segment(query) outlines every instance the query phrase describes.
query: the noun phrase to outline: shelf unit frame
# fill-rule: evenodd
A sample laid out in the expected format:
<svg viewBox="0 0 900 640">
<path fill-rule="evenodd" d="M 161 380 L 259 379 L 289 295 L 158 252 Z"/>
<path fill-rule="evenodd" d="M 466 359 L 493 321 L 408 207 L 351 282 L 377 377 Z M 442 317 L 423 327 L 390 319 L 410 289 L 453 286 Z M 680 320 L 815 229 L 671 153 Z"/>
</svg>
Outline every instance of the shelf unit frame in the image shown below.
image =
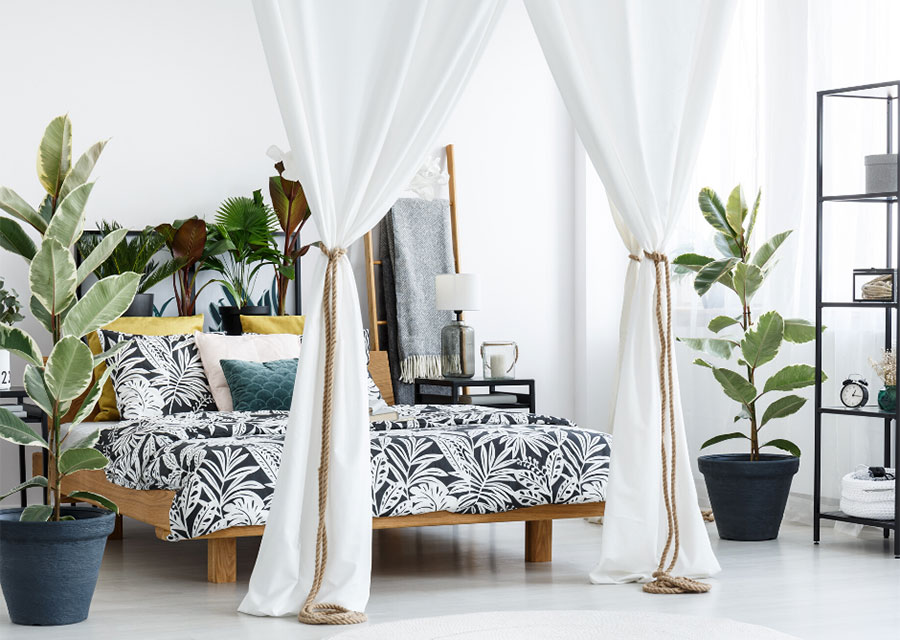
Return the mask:
<svg viewBox="0 0 900 640">
<path fill-rule="evenodd" d="M 900 199 L 900 165 L 897 170 L 898 190 L 871 194 L 825 195 L 823 191 L 824 141 L 824 115 L 827 102 L 836 98 L 881 100 L 885 102 L 886 124 L 886 153 L 895 153 L 895 118 L 900 96 L 900 80 L 894 81 L 817 92 L 817 198 L 816 261 L 816 317 L 815 364 L 816 372 L 815 395 L 814 453 L 813 538 L 815 545 L 820 542 L 821 519 L 860 524 L 882 528 L 885 539 L 894 531 L 893 550 L 895 558 L 900 558 L 900 538 L 896 516 L 900 513 L 900 478 L 895 477 L 895 520 L 868 519 L 850 516 L 841 512 L 822 512 L 821 507 L 822 442 L 822 415 L 839 415 L 883 420 L 884 466 L 889 467 L 892 459 L 900 463 L 900 439 L 895 432 L 892 442 L 892 428 L 900 423 L 900 405 L 891 413 L 882 411 L 877 405 L 851 409 L 823 405 L 822 392 L 822 347 L 823 309 L 834 308 L 864 309 L 880 309 L 884 311 L 884 324 L 885 348 L 892 348 L 892 338 L 900 335 L 900 305 L 896 302 L 842 302 L 822 301 L 823 273 L 824 203 L 871 203 L 885 205 L 885 268 L 896 269 L 894 258 L 895 248 L 900 246 L 900 223 L 894 228 L 894 206 Z"/>
</svg>

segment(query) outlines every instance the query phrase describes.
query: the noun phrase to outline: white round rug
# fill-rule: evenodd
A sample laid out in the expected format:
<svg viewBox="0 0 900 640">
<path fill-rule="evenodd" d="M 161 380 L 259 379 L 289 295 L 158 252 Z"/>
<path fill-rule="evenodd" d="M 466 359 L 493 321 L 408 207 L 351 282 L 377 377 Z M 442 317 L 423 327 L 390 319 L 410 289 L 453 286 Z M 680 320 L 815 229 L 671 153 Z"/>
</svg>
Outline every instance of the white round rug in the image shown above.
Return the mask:
<svg viewBox="0 0 900 640">
<path fill-rule="evenodd" d="M 576 610 L 572 611 L 523 611 L 489 612 L 405 620 L 396 622 L 361 626 L 333 636 L 334 640 L 577 640 L 611 639 L 620 640 L 661 638 L 667 640 L 707 640 L 713 638 L 726 638 L 730 640 L 797 640 L 793 637 L 768 628 L 739 622 L 724 618 L 707 618 L 636 611 L 625 612 Z"/>
</svg>

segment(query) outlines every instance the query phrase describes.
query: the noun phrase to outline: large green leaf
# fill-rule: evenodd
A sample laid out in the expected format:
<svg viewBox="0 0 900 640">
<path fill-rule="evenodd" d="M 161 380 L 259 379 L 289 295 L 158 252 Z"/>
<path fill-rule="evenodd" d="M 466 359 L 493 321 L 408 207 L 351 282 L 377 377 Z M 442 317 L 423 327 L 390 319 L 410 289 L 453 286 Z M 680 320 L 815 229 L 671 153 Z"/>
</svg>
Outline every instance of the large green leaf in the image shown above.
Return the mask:
<svg viewBox="0 0 900 640">
<path fill-rule="evenodd" d="M 723 329 L 735 325 L 739 325 L 740 321 L 733 317 L 721 315 L 714 318 L 709 322 L 708 327 L 709 330 L 715 333 L 719 332 Z"/>
<path fill-rule="evenodd" d="M 47 221 L 14 191 L 6 187 L 0 187 L 0 209 L 20 220 L 29 224 L 40 233 L 45 233 L 47 226 Z"/>
<path fill-rule="evenodd" d="M 72 170 L 64 181 L 58 197 L 63 200 L 69 193 L 78 187 L 86 183 L 100 155 L 107 144 L 108 140 L 104 140 L 96 143 L 83 153 L 75 164 Z"/>
<path fill-rule="evenodd" d="M 31 263 L 29 277 L 32 293 L 51 315 L 58 315 L 70 305 L 75 298 L 76 286 L 76 266 L 70 251 L 55 238 L 45 238 Z"/>
<path fill-rule="evenodd" d="M 45 448 L 48 446 L 45 440 L 20 419 L 6 409 L 0 406 L 0 439 L 8 441 L 19 445 L 30 446 L 37 446 Z"/>
<path fill-rule="evenodd" d="M 816 336 L 816 332 L 815 325 L 807 320 L 794 318 L 784 319 L 784 340 L 794 343 L 805 343 L 814 340 Z"/>
<path fill-rule="evenodd" d="M 90 348 L 77 337 L 69 335 L 62 338 L 54 347 L 47 361 L 45 372 L 45 382 L 50 396 L 58 401 L 74 400 L 86 390 L 91 381 L 93 368 L 93 360 Z"/>
<path fill-rule="evenodd" d="M 733 268 L 739 261 L 737 258 L 724 258 L 712 262 L 701 268 L 696 274 L 694 282 L 694 288 L 700 296 L 704 295 L 717 282 L 721 282 L 730 288 L 733 286 L 731 272 Z"/>
<path fill-rule="evenodd" d="M 740 262 L 735 265 L 733 276 L 733 288 L 738 295 L 743 306 L 747 306 L 762 284 L 764 279 L 763 274 L 759 268 L 754 265 L 742 262 Z"/>
<path fill-rule="evenodd" d="M 44 381 L 42 369 L 31 364 L 27 364 L 25 369 L 24 376 L 24 386 L 29 398 L 49 416 L 53 414 L 53 402 L 48 392 Z"/>
<path fill-rule="evenodd" d="M 676 340 L 695 350 L 719 357 L 727 359 L 731 357 L 733 350 L 737 345 L 736 341 L 714 338 L 676 338 Z"/>
<path fill-rule="evenodd" d="M 33 294 L 30 299 L 30 309 L 33 315 L 49 333 L 53 333 L 53 328 L 52 324 L 53 319 L 49 312 L 46 309 Z"/>
<path fill-rule="evenodd" d="M 52 507 L 48 505 L 37 504 L 35 505 L 30 505 L 24 509 L 20 517 L 20 522 L 45 522 L 52 516 Z"/>
<path fill-rule="evenodd" d="M 754 400 L 757 395 L 757 391 L 754 385 L 738 373 L 728 369 L 720 368 L 713 368 L 713 375 L 720 384 L 727 396 L 743 404 L 748 404 Z"/>
<path fill-rule="evenodd" d="M 771 403 L 764 413 L 760 424 L 760 428 L 773 419 L 782 418 L 795 413 L 806 403 L 806 399 L 796 395 L 789 395 L 778 399 Z"/>
<path fill-rule="evenodd" d="M 748 436 L 740 432 L 732 432 L 730 433 L 722 434 L 712 437 L 703 443 L 700 448 L 703 449 L 721 442 L 733 439 L 745 439 L 749 440 Z"/>
<path fill-rule="evenodd" d="M 726 209 L 722 204 L 714 190 L 707 188 L 702 188 L 697 199 L 702 213 L 707 222 L 718 231 L 734 238 L 736 235 L 735 231 L 730 225 L 726 216 Z"/>
<path fill-rule="evenodd" d="M 47 127 L 40 144 L 37 163 L 38 176 L 41 183 L 49 195 L 57 197 L 63 182 L 71 169 L 72 159 L 72 140 L 71 121 L 68 115 L 55 117 Z"/>
<path fill-rule="evenodd" d="M 133 300 L 140 282 L 140 274 L 129 272 L 123 274 L 104 278 L 95 283 L 81 299 L 77 301 L 68 313 L 62 325 L 62 334 L 79 338 L 119 318 L 128 308 Z"/>
<path fill-rule="evenodd" d="M 71 421 L 73 426 L 79 424 L 89 417 L 97 403 L 102 393 L 103 388 L 107 381 L 111 372 L 111 368 L 107 367 L 99 378 L 94 382 Z M 94 446 L 92 443 L 81 446 Z"/>
<path fill-rule="evenodd" d="M 716 233 L 714 236 L 714 244 L 723 256 L 728 257 L 733 257 L 742 258 L 742 252 L 736 241 L 730 236 L 720 233 Z"/>
<path fill-rule="evenodd" d="M 801 457 L 801 451 L 799 447 L 791 441 L 784 439 L 775 439 L 760 445 L 760 448 L 769 447 L 775 447 L 785 451 L 796 457 Z"/>
<path fill-rule="evenodd" d="M 118 514 L 118 507 L 113 501 L 99 494 L 88 491 L 74 491 L 67 494 L 70 498 L 90 501 L 95 503 Z"/>
<path fill-rule="evenodd" d="M 741 342 L 741 350 L 744 359 L 751 368 L 755 368 L 774 359 L 778 352 L 783 339 L 783 319 L 777 312 L 771 311 L 761 315 L 754 327 L 745 333 L 744 338 Z"/>
<path fill-rule="evenodd" d="M 89 448 L 72 448 L 66 450 L 60 455 L 59 462 L 59 472 L 61 476 L 69 475 L 78 471 L 85 470 L 97 470 L 105 468 L 108 462 L 107 458 L 100 452 L 95 449 Z"/>
<path fill-rule="evenodd" d="M 28 334 L 22 330 L 8 325 L 4 325 L 0 324 L 0 349 L 7 350 L 30 363 L 36 366 L 43 366 L 43 357 L 36 341 Z"/>
<path fill-rule="evenodd" d="M 767 380 L 764 386 L 764 392 L 777 391 L 790 391 L 813 385 L 815 382 L 815 368 L 809 365 L 803 364 L 789 365 L 778 371 Z M 823 382 L 827 379 L 823 371 L 822 378 Z"/>
<path fill-rule="evenodd" d="M 13 489 L 0 495 L 0 501 L 20 491 L 33 487 L 42 487 L 46 488 L 48 486 L 47 479 L 42 476 L 36 476 L 20 484 Z"/>
<path fill-rule="evenodd" d="M 65 247 L 70 247 L 82 236 L 84 224 L 84 209 L 95 183 L 86 183 L 76 188 L 59 204 L 55 213 L 51 220 L 46 233 L 46 237 L 56 238 Z"/>
<path fill-rule="evenodd" d="M 21 256 L 30 262 L 37 250 L 35 244 L 16 221 L 5 217 L 0 217 L 0 247 Z"/>
<path fill-rule="evenodd" d="M 761 268 L 769 261 L 776 251 L 792 232 L 792 230 L 789 230 L 776 234 L 771 238 L 756 251 L 752 257 L 751 263 Z"/>
<path fill-rule="evenodd" d="M 714 367 L 710 363 L 700 358 L 696 358 L 692 361 L 694 365 L 700 366 L 711 369 Z"/>
<path fill-rule="evenodd" d="M 733 189 L 728 198 L 726 206 L 726 219 L 729 225 L 734 231 L 737 237 L 743 232 L 743 224 L 747 214 L 747 206 L 743 196 L 742 187 L 739 185 Z"/>
<path fill-rule="evenodd" d="M 750 214 L 750 218 L 744 240 L 745 246 L 749 245 L 752 234 L 755 227 L 758 212 L 761 201 L 761 189 L 759 189 L 757 195 L 753 208 Z"/>
<path fill-rule="evenodd" d="M 702 267 L 714 261 L 712 258 L 692 253 L 687 253 L 677 256 L 672 263 L 674 272 L 679 274 L 699 271 Z"/>
<path fill-rule="evenodd" d="M 83 283 L 88 276 L 110 257 L 117 247 L 126 237 L 128 230 L 123 228 L 110 230 L 89 254 L 83 258 L 82 262 L 77 269 L 76 281 L 79 285 Z"/>
</svg>

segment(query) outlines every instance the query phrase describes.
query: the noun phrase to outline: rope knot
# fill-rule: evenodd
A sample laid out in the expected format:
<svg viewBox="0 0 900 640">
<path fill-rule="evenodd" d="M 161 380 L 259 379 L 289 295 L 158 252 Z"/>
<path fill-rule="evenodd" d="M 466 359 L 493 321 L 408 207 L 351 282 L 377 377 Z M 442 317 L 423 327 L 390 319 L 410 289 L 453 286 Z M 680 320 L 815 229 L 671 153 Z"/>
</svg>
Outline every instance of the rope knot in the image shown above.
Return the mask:
<svg viewBox="0 0 900 640">
<path fill-rule="evenodd" d="M 665 254 L 658 252 L 649 252 L 645 250 L 643 254 L 657 264 L 664 263 L 668 264 L 668 258 Z"/>
<path fill-rule="evenodd" d="M 631 253 L 628 253 L 628 258 L 636 262 L 640 262 L 641 261 L 641 257 L 635 254 Z"/>
<path fill-rule="evenodd" d="M 345 255 L 347 252 L 345 248 L 327 248 L 322 244 L 320 244 L 319 247 L 322 252 L 327 258 L 330 263 L 338 260 Z"/>
</svg>

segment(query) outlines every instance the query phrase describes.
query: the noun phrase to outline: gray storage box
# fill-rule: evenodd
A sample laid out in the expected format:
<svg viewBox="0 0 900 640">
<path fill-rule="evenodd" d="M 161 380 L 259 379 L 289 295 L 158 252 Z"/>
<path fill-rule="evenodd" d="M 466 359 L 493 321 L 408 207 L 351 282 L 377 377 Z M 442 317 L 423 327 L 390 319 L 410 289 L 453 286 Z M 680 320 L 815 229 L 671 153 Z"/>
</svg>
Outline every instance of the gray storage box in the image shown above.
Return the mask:
<svg viewBox="0 0 900 640">
<path fill-rule="evenodd" d="M 866 193 L 880 193 L 897 191 L 897 176 L 898 154 L 880 154 L 878 155 L 870 155 L 865 157 L 866 175 Z"/>
</svg>

